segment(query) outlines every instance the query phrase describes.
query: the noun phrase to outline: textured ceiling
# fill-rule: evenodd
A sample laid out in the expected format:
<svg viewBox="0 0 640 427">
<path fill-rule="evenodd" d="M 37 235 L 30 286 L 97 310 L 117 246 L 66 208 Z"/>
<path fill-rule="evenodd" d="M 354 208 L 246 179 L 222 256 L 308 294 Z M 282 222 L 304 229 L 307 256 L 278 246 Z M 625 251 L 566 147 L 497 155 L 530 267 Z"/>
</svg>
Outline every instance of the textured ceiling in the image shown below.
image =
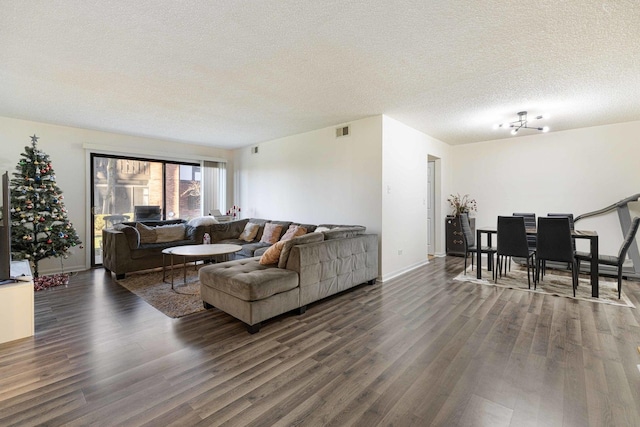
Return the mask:
<svg viewBox="0 0 640 427">
<path fill-rule="evenodd" d="M 507 131 L 491 130 L 494 123 L 515 119 L 519 110 L 551 115 L 544 123 L 554 131 L 640 119 L 640 4 L 637 0 L 597 1 L 583 0 L 569 1 L 545 0 L 532 2 L 445 0 L 385 1 L 377 0 L 362 2 L 294 0 L 210 1 L 178 2 L 174 0 L 99 1 L 76 0 L 36 1 L 3 1 L 0 5 L 0 116 L 229 148 L 235 148 L 383 113 L 446 143 L 459 144 L 511 136 Z"/>
</svg>

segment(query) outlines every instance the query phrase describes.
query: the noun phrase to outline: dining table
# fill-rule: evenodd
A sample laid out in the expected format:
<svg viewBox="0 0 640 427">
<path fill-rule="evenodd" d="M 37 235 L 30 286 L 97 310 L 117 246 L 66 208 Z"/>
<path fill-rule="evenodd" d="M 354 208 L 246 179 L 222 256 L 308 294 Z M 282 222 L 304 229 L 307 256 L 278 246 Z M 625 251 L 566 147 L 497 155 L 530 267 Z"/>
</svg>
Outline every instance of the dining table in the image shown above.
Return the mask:
<svg viewBox="0 0 640 427">
<path fill-rule="evenodd" d="M 572 230 L 571 234 L 572 238 L 589 240 L 590 254 L 591 258 L 590 265 L 590 282 L 592 289 L 592 297 L 599 298 L 598 264 L 598 236 L 597 232 L 588 230 Z M 485 226 L 476 228 L 476 238 L 477 246 L 481 247 L 483 234 L 486 235 L 486 240 L 488 248 L 492 246 L 492 235 L 497 234 L 497 227 Z M 482 276 L 481 251 L 477 251 L 477 278 L 481 280 Z M 533 235 L 537 234 L 536 228 L 527 226 L 526 231 L 528 235 Z"/>
</svg>

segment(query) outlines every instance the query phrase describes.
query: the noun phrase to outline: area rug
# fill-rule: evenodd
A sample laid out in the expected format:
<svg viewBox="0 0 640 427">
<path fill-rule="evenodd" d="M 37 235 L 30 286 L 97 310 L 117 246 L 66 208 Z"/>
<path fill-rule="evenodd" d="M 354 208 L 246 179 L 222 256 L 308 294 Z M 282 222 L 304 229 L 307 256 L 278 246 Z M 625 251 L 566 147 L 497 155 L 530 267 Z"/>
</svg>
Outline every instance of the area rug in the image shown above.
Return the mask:
<svg viewBox="0 0 640 427">
<path fill-rule="evenodd" d="M 200 296 L 200 283 L 198 279 L 198 272 L 192 267 L 188 267 L 186 285 L 183 281 L 183 272 L 182 268 L 174 270 L 175 275 L 174 282 L 174 290 L 170 289 L 172 284 L 163 282 L 163 274 L 161 270 L 148 272 L 128 273 L 125 279 L 117 280 L 117 283 L 124 287 L 167 316 L 174 318 L 178 318 L 204 310 L 203 302 Z M 167 280 L 171 280 L 171 274 L 169 270 Z"/>
<path fill-rule="evenodd" d="M 515 264 L 507 274 L 497 278 L 499 283 L 495 284 L 493 279 L 486 279 L 492 277 L 492 272 L 482 269 L 482 279 L 477 279 L 475 267 L 472 271 L 470 266 L 453 279 L 457 281 L 500 287 L 522 291 L 539 293 L 562 297 L 573 298 L 572 284 L 570 272 L 547 269 L 544 279 L 538 283 L 536 291 L 533 287 L 533 276 L 530 290 L 528 287 L 526 267 Z M 585 275 L 580 275 L 579 282 L 575 299 L 626 307 L 636 308 L 624 293 L 625 280 L 622 284 L 622 295 L 618 300 L 617 287 L 617 280 L 599 276 L 599 298 L 592 297 L 590 279 Z"/>
</svg>

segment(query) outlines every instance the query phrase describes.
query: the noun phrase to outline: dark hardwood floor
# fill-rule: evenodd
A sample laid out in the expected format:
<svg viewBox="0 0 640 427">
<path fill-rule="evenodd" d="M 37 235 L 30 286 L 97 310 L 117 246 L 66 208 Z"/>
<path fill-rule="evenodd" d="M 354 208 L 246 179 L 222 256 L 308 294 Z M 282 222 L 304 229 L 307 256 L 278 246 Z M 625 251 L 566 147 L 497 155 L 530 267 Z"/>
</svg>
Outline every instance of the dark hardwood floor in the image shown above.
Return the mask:
<svg viewBox="0 0 640 427">
<path fill-rule="evenodd" d="M 356 289 L 312 305 L 304 315 L 285 315 L 265 323 L 258 334 L 249 335 L 240 322 L 216 309 L 171 320 L 122 287 L 100 269 L 75 275 L 68 287 L 36 292 L 36 337 L 0 345 L 0 425 L 119 425 L 340 426 L 351 425 L 374 426 L 640 426 L 640 310 L 452 281 L 462 267 L 462 259 L 447 256 L 392 281 Z M 636 306 L 640 308 L 640 282 L 624 282 L 624 290 Z"/>
</svg>

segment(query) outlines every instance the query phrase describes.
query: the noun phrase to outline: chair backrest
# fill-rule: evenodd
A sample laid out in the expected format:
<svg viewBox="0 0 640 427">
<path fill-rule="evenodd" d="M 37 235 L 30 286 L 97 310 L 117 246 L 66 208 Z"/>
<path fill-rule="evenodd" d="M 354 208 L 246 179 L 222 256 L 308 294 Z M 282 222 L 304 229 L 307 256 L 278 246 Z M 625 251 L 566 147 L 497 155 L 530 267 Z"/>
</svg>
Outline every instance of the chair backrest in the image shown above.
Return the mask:
<svg viewBox="0 0 640 427">
<path fill-rule="evenodd" d="M 468 213 L 464 213 L 460 215 L 460 223 L 466 248 L 475 246 L 475 237 L 471 228 L 468 217 Z"/>
<path fill-rule="evenodd" d="M 620 248 L 618 256 L 618 261 L 619 265 L 623 264 L 626 257 L 626 254 L 631 244 L 634 240 L 636 234 L 638 230 L 640 223 L 640 217 L 635 217 L 632 222 L 630 227 Z"/>
<path fill-rule="evenodd" d="M 570 230 L 573 231 L 574 229 L 574 218 L 573 214 L 569 213 L 548 213 L 547 216 L 550 217 L 564 217 L 568 218 L 570 226 Z M 575 239 L 572 239 L 572 247 L 574 251 L 576 250 L 576 246 Z"/>
<path fill-rule="evenodd" d="M 142 205 L 138 206 L 134 206 L 134 221 L 157 220 L 161 220 L 162 218 L 161 210 L 160 206 L 146 205 Z"/>
<path fill-rule="evenodd" d="M 528 228 L 536 228 L 536 217 L 535 213 L 513 213 L 513 217 L 514 216 L 524 217 L 525 227 Z M 536 249 L 536 235 L 527 235 L 527 239 L 528 243 L 530 249 Z"/>
<path fill-rule="evenodd" d="M 498 216 L 497 229 L 497 254 L 518 257 L 528 257 L 529 253 L 525 224 L 525 219 L 521 216 Z"/>
<path fill-rule="evenodd" d="M 515 213 L 511 214 L 514 216 L 523 217 L 524 219 L 525 227 L 530 228 L 535 228 L 536 226 L 536 214 L 534 213 Z"/>
<path fill-rule="evenodd" d="M 574 231 L 574 218 L 573 214 L 569 213 L 548 213 L 547 216 L 550 217 L 565 217 L 569 219 L 570 229 Z"/>
<path fill-rule="evenodd" d="M 538 217 L 537 236 L 537 245 L 536 249 L 538 259 L 566 262 L 573 262 L 574 258 L 574 253 L 569 222 L 568 217 Z"/>
</svg>

